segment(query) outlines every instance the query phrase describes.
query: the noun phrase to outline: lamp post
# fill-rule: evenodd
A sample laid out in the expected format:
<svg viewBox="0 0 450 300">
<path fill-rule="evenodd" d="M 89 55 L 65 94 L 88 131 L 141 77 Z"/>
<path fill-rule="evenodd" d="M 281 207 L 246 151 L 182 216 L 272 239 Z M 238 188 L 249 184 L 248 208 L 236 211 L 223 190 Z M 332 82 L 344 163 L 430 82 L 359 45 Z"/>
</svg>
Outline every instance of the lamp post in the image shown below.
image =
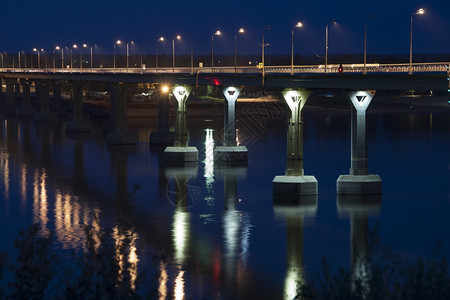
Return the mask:
<svg viewBox="0 0 450 300">
<path fill-rule="evenodd" d="M 90 50 L 90 64 L 91 74 L 93 71 L 93 47 L 91 46 L 86 45 L 88 44 L 83 44 L 83 48 L 88 48 L 89 46 Z"/>
<path fill-rule="evenodd" d="M 222 31 L 218 30 L 212 35 L 212 44 L 211 51 L 212 49 L 211 54 L 211 63 L 212 61 L 211 68 L 213 74 L 214 71 L 214 36 L 220 36 Z"/>
<path fill-rule="evenodd" d="M 79 48 L 78 47 L 75 43 L 71 48 L 71 64 L 70 68 L 71 70 L 71 74 L 73 71 L 73 49 Z"/>
<path fill-rule="evenodd" d="M 326 37 L 325 54 L 325 73 L 327 72 L 328 58 L 328 26 L 331 24 L 335 24 L 337 20 L 333 19 L 327 23 L 326 26 Z"/>
<path fill-rule="evenodd" d="M 130 44 L 134 44 L 134 43 L 132 40 L 130 43 L 127 42 L 126 47 L 126 52 L 127 68 L 127 74 L 129 70 L 129 44 L 132 43 Z"/>
<path fill-rule="evenodd" d="M 38 72 L 40 72 L 40 50 L 36 49 L 38 48 L 33 48 L 33 52 L 37 52 L 37 56 L 38 68 Z"/>
<path fill-rule="evenodd" d="M 297 22 L 295 26 L 292 27 L 291 36 L 291 75 L 293 75 L 294 71 L 294 29 L 301 28 L 303 27 L 303 23 L 301 22 Z"/>
<path fill-rule="evenodd" d="M 113 47 L 113 72 L 115 75 L 116 66 L 116 62 L 115 58 L 116 54 L 114 53 L 116 53 L 115 48 L 116 50 L 116 45 L 120 45 L 122 42 L 119 40 L 117 40 Z"/>
<path fill-rule="evenodd" d="M 244 28 L 240 28 L 235 34 L 234 39 L 234 55 L 235 71 L 235 75 L 237 71 L 237 34 L 241 34 L 245 32 Z"/>
<path fill-rule="evenodd" d="M 158 71 L 158 42 L 164 42 L 165 38 L 161 36 L 156 42 L 155 45 L 155 73 L 159 72 Z"/>
<path fill-rule="evenodd" d="M 410 48 L 409 67 L 409 74 L 412 74 L 412 49 L 413 41 L 412 43 L 413 35 L 413 19 L 414 15 L 423 15 L 425 12 L 426 11 L 422 8 L 421 8 L 415 12 L 415 13 L 411 15 L 410 22 Z"/>
<path fill-rule="evenodd" d="M 63 47 L 57 46 L 56 45 L 55 50 L 61 50 L 61 72 L 63 72 L 64 64 L 64 54 Z"/>
<path fill-rule="evenodd" d="M 366 18 L 365 22 L 364 23 L 364 66 L 363 73 L 364 75 L 367 74 L 366 68 L 367 60 L 367 22 L 369 18 L 375 18 L 375 16 L 373 13 L 370 17 Z"/>
<path fill-rule="evenodd" d="M 175 39 L 180 40 L 182 36 L 178 35 L 172 39 L 172 55 L 173 71 L 174 73 L 175 67 Z"/>
<path fill-rule="evenodd" d="M 262 83 L 264 86 L 265 74 L 265 54 L 265 47 L 271 44 L 268 44 L 270 43 L 265 44 L 265 40 L 264 37 L 265 31 L 270 30 L 271 30 L 271 26 L 269 24 L 262 32 L 262 45 L 261 43 L 262 49 Z"/>
</svg>

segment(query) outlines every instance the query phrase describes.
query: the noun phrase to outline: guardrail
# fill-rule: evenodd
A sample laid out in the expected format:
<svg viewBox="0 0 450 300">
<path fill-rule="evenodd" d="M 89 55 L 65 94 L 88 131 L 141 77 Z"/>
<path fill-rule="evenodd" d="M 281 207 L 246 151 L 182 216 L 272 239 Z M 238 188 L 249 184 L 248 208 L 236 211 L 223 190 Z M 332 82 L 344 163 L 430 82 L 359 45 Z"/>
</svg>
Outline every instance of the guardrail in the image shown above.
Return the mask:
<svg viewBox="0 0 450 300">
<path fill-rule="evenodd" d="M 206 74 L 216 73 L 235 74 L 263 74 L 261 73 L 270 74 L 315 74 L 324 73 L 334 74 L 339 73 L 340 65 L 335 64 L 327 65 L 326 72 L 324 65 L 305 65 L 285 66 L 266 66 L 262 68 L 256 66 L 220 67 L 189 67 L 139 68 L 104 68 L 100 67 L 94 68 L 36 68 L 2 68 L 0 72 L 17 72 L 40 73 L 118 73 L 122 74 L 126 73 L 137 74 L 168 74 L 172 73 L 195 74 L 205 73 Z M 365 68 L 363 64 L 342 64 L 343 73 L 409 73 L 409 64 L 367 64 Z M 414 63 L 412 66 L 412 73 L 447 72 L 450 62 L 434 62 L 432 63 Z"/>
</svg>

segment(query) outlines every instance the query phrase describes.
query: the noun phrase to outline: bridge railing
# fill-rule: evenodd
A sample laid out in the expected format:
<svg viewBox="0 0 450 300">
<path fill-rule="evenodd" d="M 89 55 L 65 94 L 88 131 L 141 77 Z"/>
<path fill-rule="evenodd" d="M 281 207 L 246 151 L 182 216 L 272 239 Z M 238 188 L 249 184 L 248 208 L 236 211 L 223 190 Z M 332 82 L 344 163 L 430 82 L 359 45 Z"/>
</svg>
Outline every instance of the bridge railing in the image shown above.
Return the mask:
<svg viewBox="0 0 450 300">
<path fill-rule="evenodd" d="M 16 72 L 39 73 L 112 73 L 153 74 L 168 74 L 172 73 L 195 74 L 210 74 L 214 73 L 239 74 L 262 74 L 263 69 L 256 66 L 235 66 L 230 67 L 185 67 L 141 68 L 88 68 L 19 68 L 2 68 L 1 72 Z M 328 73 L 332 74 L 339 73 L 340 64 L 329 64 L 325 70 L 325 65 L 308 65 L 282 66 L 264 66 L 264 74 L 313 74 Z M 343 64 L 343 73 L 362 73 L 366 70 L 366 73 L 409 73 L 409 64 L 384 64 L 373 63 L 365 65 L 365 69 L 363 64 Z M 413 63 L 411 72 L 416 73 L 439 72 L 447 72 L 447 67 L 450 62 L 434 62 L 430 63 Z"/>
</svg>

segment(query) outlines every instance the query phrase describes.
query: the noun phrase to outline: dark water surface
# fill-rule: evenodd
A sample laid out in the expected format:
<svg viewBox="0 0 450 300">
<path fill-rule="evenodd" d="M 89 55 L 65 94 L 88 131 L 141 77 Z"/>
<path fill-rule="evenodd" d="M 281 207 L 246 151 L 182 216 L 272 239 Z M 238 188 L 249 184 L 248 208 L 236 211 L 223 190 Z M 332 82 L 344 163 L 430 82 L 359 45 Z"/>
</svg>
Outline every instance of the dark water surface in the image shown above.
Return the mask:
<svg viewBox="0 0 450 300">
<path fill-rule="evenodd" d="M 161 162 L 163 147 L 148 145 L 149 133 L 156 128 L 157 120 L 129 119 L 129 129 L 139 131 L 140 144 L 128 147 L 107 147 L 105 135 L 96 124 L 92 133 L 71 135 L 64 133 L 64 120 L 52 125 L 39 125 L 30 120 L 1 119 L 0 163 L 0 225 L 1 251 L 15 252 L 13 242 L 18 236 L 18 231 L 34 223 L 38 224 L 42 235 L 53 230 L 59 254 L 71 250 L 82 250 L 85 244 L 84 225 L 90 224 L 99 229 L 111 228 L 117 244 L 127 236 L 134 247 L 128 260 L 138 262 L 138 269 L 129 270 L 131 277 L 153 264 L 146 254 L 171 253 L 171 259 L 155 264 L 161 273 L 156 284 L 161 297 L 176 298 L 210 296 L 245 298 L 288 299 L 294 295 L 296 283 L 315 279 L 322 268 L 322 258 L 326 257 L 334 271 L 338 268 L 350 269 L 359 252 L 363 251 L 368 229 L 377 223 L 381 242 L 390 247 L 403 259 L 410 260 L 429 255 L 434 244 L 443 237 L 445 252 L 450 252 L 450 120 L 448 113 L 411 111 L 386 113 L 368 110 L 369 172 L 379 174 L 383 181 L 383 195 L 361 204 L 336 197 L 336 179 L 342 174 L 348 174 L 350 166 L 350 112 L 346 111 L 305 107 L 304 154 L 305 175 L 313 175 L 318 179 L 319 195 L 308 203 L 287 205 L 273 200 L 272 181 L 275 175 L 283 175 L 286 167 L 286 119 L 283 107 L 267 103 L 241 104 L 241 117 L 238 122 L 240 143 L 248 147 L 248 166 L 227 167 L 214 165 L 213 147 L 221 144 L 222 118 L 210 117 L 189 119 L 190 144 L 198 148 L 200 161 L 197 167 L 181 168 L 171 167 L 164 168 Z"/>
</svg>

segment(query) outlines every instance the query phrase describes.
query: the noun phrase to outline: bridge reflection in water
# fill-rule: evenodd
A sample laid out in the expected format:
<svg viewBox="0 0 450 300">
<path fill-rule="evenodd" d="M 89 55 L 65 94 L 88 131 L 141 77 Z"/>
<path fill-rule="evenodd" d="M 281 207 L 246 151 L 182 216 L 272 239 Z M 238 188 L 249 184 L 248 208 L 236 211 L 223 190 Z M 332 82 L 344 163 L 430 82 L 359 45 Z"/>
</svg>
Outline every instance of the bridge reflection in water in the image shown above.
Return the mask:
<svg viewBox="0 0 450 300">
<path fill-rule="evenodd" d="M 158 288 L 160 299 L 172 297 L 178 299 L 210 290 L 220 294 L 238 297 L 249 294 L 258 295 L 257 287 L 272 298 L 292 299 L 299 284 L 309 280 L 309 258 L 304 257 L 305 249 L 311 247 L 304 233 L 310 230 L 321 211 L 321 206 L 329 207 L 329 196 L 321 196 L 321 189 L 314 195 L 281 198 L 271 196 L 270 181 L 277 172 L 284 170 L 291 175 L 300 169 L 298 162 L 285 164 L 290 144 L 278 136 L 289 136 L 289 126 L 281 131 L 275 127 L 268 130 L 278 138 L 269 141 L 262 134 L 249 150 L 249 161 L 244 163 L 217 161 L 214 156 L 214 146 L 220 143 L 219 137 L 224 130 L 220 118 L 214 126 L 202 120 L 185 124 L 189 126 L 192 144 L 199 149 L 199 163 L 193 166 L 164 165 L 163 147 L 154 147 L 148 158 L 149 145 L 139 142 L 133 145 L 107 145 L 107 138 L 98 125 L 89 133 L 66 133 L 64 122 L 35 123 L 30 120 L 2 119 L 2 151 L 0 161 L 5 206 L 13 215 L 32 216 L 27 222 L 38 222 L 43 236 L 53 229 L 60 249 L 84 250 L 85 240 L 84 225 L 89 225 L 98 233 L 108 227 L 113 229 L 112 238 L 117 249 L 115 253 L 120 266 L 117 277 L 128 278 L 133 288 L 139 272 L 150 265 L 145 257 L 146 250 L 154 252 L 170 250 L 174 259 L 158 261 Z M 355 279 L 370 272 L 370 266 L 366 266 L 368 216 L 377 214 L 381 207 L 381 195 L 357 195 L 339 194 L 336 201 L 336 184 L 334 175 L 346 169 L 347 162 L 326 161 L 330 164 L 322 170 L 316 166 L 323 157 L 311 150 L 307 143 L 320 137 L 305 136 L 305 162 L 321 181 L 333 203 L 337 203 L 337 213 L 350 216 L 350 228 L 350 261 Z M 342 136 L 349 136 L 338 145 L 347 150 L 337 150 L 345 159 L 351 151 L 351 133 L 353 126 L 347 125 Z M 367 170 L 368 158 L 351 155 L 351 166 L 360 167 L 359 162 L 364 161 L 362 169 Z M 125 258 L 120 250 L 126 240 L 130 242 L 130 250 Z M 285 225 L 279 226 L 273 224 L 272 215 L 285 221 Z M 308 119 L 300 119 L 303 127 L 316 128 Z M 300 138 L 291 142 L 298 151 Z M 286 119 L 280 117 L 276 122 L 282 127 Z M 351 117 L 346 113 L 342 118 L 348 124 Z M 136 182 L 141 182 L 141 188 L 132 189 Z M 156 127 L 140 129 L 149 133 Z M 376 164 L 377 171 L 387 167 Z M 429 116 L 430 130 L 434 119 Z M 268 256 L 276 262 L 267 261 Z M 242 109 L 238 100 L 237 109 Z"/>
</svg>

